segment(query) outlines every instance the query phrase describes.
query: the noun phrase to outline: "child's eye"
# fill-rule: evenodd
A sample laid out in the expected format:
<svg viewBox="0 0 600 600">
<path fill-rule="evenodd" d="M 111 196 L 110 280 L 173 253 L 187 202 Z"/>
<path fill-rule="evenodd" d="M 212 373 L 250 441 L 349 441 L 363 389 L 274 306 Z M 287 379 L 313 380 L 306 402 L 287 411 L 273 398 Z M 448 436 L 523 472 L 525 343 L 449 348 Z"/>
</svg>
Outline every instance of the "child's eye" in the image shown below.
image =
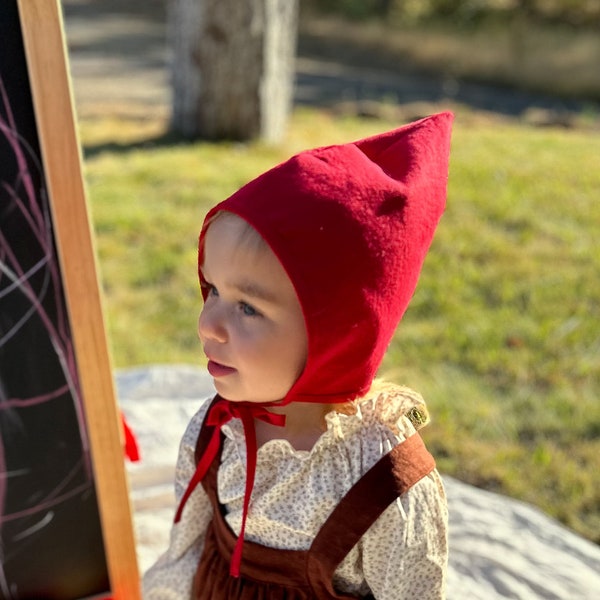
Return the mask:
<svg viewBox="0 0 600 600">
<path fill-rule="evenodd" d="M 245 302 L 241 302 L 239 303 L 240 309 L 244 315 L 245 316 L 259 316 L 260 314 L 255 308 Z"/>
<path fill-rule="evenodd" d="M 209 283 L 205 281 L 201 285 L 202 289 L 206 291 L 206 295 L 209 296 L 219 296 L 218 290 L 217 289 L 214 285 Z"/>
</svg>

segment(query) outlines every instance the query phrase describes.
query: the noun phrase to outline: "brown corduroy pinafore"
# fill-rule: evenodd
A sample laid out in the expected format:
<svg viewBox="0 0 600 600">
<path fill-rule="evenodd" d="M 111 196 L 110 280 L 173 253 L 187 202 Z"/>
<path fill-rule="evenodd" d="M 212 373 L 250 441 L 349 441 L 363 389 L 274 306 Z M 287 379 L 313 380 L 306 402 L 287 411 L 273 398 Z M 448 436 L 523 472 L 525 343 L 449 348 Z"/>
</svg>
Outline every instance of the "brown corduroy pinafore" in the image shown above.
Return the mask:
<svg viewBox="0 0 600 600">
<path fill-rule="evenodd" d="M 325 522 L 308 550 L 298 551 L 275 549 L 248 541 L 244 541 L 240 578 L 231 577 L 229 573 L 231 556 L 237 539 L 225 520 L 225 509 L 219 502 L 217 492 L 217 475 L 221 453 L 220 449 L 202 483 L 211 501 L 214 516 L 207 530 L 204 548 L 195 577 L 192 598 L 198 600 L 346 600 L 356 597 L 334 591 L 332 580 L 334 571 L 371 525 L 392 502 L 435 468 L 434 459 L 425 447 L 419 434 L 414 434 L 377 462 L 346 494 Z M 212 434 L 212 427 L 205 424 L 200 433 L 196 449 L 196 462 Z M 224 440 L 221 434 L 221 449 Z"/>
</svg>

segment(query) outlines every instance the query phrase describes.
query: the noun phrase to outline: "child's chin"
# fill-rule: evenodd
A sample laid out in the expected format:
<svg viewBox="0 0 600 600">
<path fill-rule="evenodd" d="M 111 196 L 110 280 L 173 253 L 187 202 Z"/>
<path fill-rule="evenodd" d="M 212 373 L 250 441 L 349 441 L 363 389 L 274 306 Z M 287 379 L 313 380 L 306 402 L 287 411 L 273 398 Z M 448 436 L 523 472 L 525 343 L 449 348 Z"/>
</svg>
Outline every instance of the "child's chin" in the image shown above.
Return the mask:
<svg viewBox="0 0 600 600">
<path fill-rule="evenodd" d="M 275 398 L 259 397 L 255 395 L 245 394 L 239 390 L 237 391 L 225 382 L 215 378 L 213 380 L 214 386 L 219 396 L 223 399 L 232 402 L 245 402 L 257 404 L 277 404 L 283 400 L 280 398 Z"/>
<path fill-rule="evenodd" d="M 214 381 L 215 388 L 220 397 L 228 401 L 233 402 L 241 402 L 246 400 L 241 394 L 237 394 L 226 386 L 219 383 L 218 381 Z"/>
<path fill-rule="evenodd" d="M 237 403 L 245 402 L 255 404 L 276 404 L 279 400 L 274 400 L 260 399 L 255 397 L 241 396 L 226 390 L 220 390 L 219 386 L 215 385 L 216 390 L 221 398 L 230 402 Z"/>
</svg>

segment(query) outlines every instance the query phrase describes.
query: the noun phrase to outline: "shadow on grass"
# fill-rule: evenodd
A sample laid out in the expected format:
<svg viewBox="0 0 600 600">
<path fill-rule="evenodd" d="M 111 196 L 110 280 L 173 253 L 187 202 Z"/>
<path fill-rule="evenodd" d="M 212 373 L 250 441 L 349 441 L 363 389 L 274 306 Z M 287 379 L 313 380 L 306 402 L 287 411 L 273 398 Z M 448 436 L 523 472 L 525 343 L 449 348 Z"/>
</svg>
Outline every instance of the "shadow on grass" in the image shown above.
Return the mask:
<svg viewBox="0 0 600 600">
<path fill-rule="evenodd" d="M 179 134 L 168 131 L 159 135 L 123 143 L 115 142 L 105 142 L 97 144 L 83 144 L 83 154 L 85 159 L 90 159 L 105 153 L 121 154 L 137 150 L 146 150 L 154 148 L 177 147 L 183 147 L 197 143 L 198 140 L 191 140 Z"/>
</svg>

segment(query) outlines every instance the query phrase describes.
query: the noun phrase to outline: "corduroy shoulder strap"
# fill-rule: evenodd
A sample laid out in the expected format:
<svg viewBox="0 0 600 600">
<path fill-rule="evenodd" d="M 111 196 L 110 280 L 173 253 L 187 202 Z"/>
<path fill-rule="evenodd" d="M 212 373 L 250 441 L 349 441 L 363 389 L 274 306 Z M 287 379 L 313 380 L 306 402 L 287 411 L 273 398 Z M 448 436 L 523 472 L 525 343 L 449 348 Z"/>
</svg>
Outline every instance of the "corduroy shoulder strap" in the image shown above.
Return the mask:
<svg viewBox="0 0 600 600">
<path fill-rule="evenodd" d="M 419 434 L 414 434 L 396 446 L 376 463 L 348 492 L 333 511 L 317 535 L 308 553 L 307 569 L 309 579 L 317 597 L 326 597 L 335 594 L 332 585 L 333 574 L 341 562 L 387 507 L 435 468 L 435 461 L 426 448 Z"/>
<path fill-rule="evenodd" d="M 306 557 L 306 576 L 317 598 L 342 598 L 333 588 L 333 575 L 338 566 L 387 507 L 435 468 L 435 460 L 426 448 L 419 433 L 415 433 L 397 446 L 384 456 L 349 490 L 329 516 L 315 538 L 309 550 L 303 553 Z M 196 447 L 196 462 L 200 458 L 213 428 L 204 423 Z M 208 486 L 211 479 L 216 495 L 216 469 L 214 464 L 211 473 L 215 479 L 208 477 L 204 484 Z M 215 508 L 219 508 L 215 495 Z"/>
</svg>

